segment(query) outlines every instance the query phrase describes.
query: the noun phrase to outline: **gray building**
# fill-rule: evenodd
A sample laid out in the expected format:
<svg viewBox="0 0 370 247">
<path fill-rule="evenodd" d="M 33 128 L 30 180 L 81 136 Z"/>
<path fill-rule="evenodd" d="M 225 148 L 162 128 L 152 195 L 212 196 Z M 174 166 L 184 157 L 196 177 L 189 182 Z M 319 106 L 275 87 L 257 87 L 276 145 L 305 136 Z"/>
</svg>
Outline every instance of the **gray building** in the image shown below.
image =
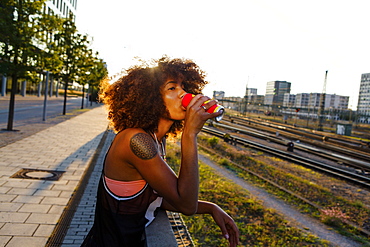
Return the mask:
<svg viewBox="0 0 370 247">
<path fill-rule="evenodd" d="M 257 88 L 246 88 L 245 98 L 246 102 L 251 103 L 254 101 L 255 101 L 256 95 L 257 97 Z"/>
<path fill-rule="evenodd" d="M 265 98 L 264 104 L 267 105 L 281 105 L 282 107 L 284 100 L 284 94 L 286 93 L 290 93 L 291 89 L 291 84 L 290 82 L 282 81 L 269 81 L 271 82 L 267 82 Z"/>
<path fill-rule="evenodd" d="M 225 96 L 225 92 L 223 91 L 213 91 L 213 99 L 222 100 Z"/>
</svg>

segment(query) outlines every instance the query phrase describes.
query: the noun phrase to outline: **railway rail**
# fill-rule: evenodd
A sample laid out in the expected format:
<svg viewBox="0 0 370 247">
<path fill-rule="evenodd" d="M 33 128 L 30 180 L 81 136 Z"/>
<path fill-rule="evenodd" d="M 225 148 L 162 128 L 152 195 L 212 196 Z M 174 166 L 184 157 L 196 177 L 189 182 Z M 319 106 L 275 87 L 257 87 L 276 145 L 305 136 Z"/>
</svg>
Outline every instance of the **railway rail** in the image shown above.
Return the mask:
<svg viewBox="0 0 370 247">
<path fill-rule="evenodd" d="M 370 173 L 370 155 L 357 151 L 335 146 L 329 144 L 311 140 L 307 139 L 299 138 L 303 142 L 296 143 L 294 144 L 295 148 L 308 153 L 325 158 L 326 159 L 334 161 L 339 164 L 346 165 L 360 171 L 363 174 Z M 239 125 L 235 128 L 235 124 L 229 123 L 222 124 L 218 123 L 213 123 L 214 126 L 224 128 L 243 134 L 276 143 L 286 146 L 293 139 L 289 139 L 279 134 L 278 136 L 267 133 L 267 134 L 245 126 Z"/>
<path fill-rule="evenodd" d="M 168 217 L 177 242 L 177 246 L 182 247 L 191 247 L 195 246 L 190 234 L 189 233 L 186 226 L 179 213 L 167 211 L 167 215 Z"/>
<path fill-rule="evenodd" d="M 243 125 L 247 125 L 254 124 L 255 126 L 259 126 L 265 130 L 275 131 L 278 130 L 287 135 L 295 135 L 298 137 L 304 137 L 313 140 L 321 141 L 325 140 L 325 142 L 342 147 L 352 148 L 356 148 L 356 150 L 361 151 L 366 153 L 370 152 L 370 142 L 362 140 L 358 140 L 350 139 L 346 137 L 337 135 L 332 133 L 312 130 L 301 128 L 294 127 L 290 125 L 273 123 L 256 119 L 247 118 L 242 118 L 233 116 L 228 119 L 231 122 Z M 227 120 L 227 118 L 224 119 Z"/>
<path fill-rule="evenodd" d="M 266 146 L 256 142 L 252 141 L 236 136 L 231 136 L 236 142 L 246 147 L 252 148 L 274 156 L 294 163 L 300 165 L 322 172 L 326 173 L 330 175 L 347 181 L 367 189 L 370 189 L 370 178 L 362 175 L 358 174 L 336 167 L 328 165 L 318 161 L 313 160 L 303 157 L 301 157 L 293 153 Z M 203 127 L 202 131 L 209 134 L 222 138 L 228 133 L 207 127 Z"/>
</svg>

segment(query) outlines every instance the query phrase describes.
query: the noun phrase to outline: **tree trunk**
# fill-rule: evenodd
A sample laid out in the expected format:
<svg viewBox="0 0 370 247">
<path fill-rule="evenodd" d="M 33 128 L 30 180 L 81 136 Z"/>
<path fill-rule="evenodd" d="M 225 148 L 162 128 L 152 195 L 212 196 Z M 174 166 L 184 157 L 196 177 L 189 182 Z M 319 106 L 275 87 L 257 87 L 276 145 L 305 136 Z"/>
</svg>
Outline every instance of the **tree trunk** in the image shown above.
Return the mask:
<svg viewBox="0 0 370 247">
<path fill-rule="evenodd" d="M 13 129 L 14 113 L 15 105 L 15 96 L 17 89 L 17 81 L 18 79 L 16 74 L 15 72 L 12 76 L 12 83 L 10 100 L 9 105 L 8 122 L 7 129 L 8 131 L 12 131 Z"/>
<path fill-rule="evenodd" d="M 63 111 L 63 115 L 66 115 L 66 108 L 67 94 L 68 86 L 68 82 L 65 82 L 65 85 L 64 92 L 65 90 L 64 95 L 64 100 Z"/>
<path fill-rule="evenodd" d="M 84 104 L 85 92 L 85 88 L 83 85 L 82 92 L 82 98 L 81 109 L 84 109 Z"/>
</svg>

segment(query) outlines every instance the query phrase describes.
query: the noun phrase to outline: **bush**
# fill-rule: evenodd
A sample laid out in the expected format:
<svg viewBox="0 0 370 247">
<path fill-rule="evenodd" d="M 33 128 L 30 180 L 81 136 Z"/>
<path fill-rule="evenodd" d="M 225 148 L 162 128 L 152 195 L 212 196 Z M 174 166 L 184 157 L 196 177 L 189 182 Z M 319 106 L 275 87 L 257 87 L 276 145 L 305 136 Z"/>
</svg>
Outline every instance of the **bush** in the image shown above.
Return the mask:
<svg viewBox="0 0 370 247">
<path fill-rule="evenodd" d="M 208 143 L 212 148 L 216 147 L 217 143 L 218 145 L 219 139 L 220 138 L 214 137 L 208 139 Z"/>
</svg>

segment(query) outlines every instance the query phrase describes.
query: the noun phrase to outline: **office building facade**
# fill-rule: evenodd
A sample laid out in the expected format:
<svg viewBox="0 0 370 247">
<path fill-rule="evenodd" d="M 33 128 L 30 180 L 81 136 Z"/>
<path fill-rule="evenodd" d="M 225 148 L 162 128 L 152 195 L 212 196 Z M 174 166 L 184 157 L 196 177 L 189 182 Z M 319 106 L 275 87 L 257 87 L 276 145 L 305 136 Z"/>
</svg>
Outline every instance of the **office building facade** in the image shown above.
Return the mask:
<svg viewBox="0 0 370 247">
<path fill-rule="evenodd" d="M 71 12 L 74 16 L 76 16 L 77 2 L 77 0 L 50 0 L 45 2 L 46 5 L 45 8 L 46 13 L 51 14 L 57 15 L 64 18 L 68 17 Z"/>
<path fill-rule="evenodd" d="M 290 93 L 291 89 L 291 84 L 290 82 L 282 81 L 269 81 L 271 82 L 267 82 L 265 98 L 264 104 L 267 105 L 281 105 L 282 107 L 284 100 L 284 94 L 286 93 Z"/>
</svg>

